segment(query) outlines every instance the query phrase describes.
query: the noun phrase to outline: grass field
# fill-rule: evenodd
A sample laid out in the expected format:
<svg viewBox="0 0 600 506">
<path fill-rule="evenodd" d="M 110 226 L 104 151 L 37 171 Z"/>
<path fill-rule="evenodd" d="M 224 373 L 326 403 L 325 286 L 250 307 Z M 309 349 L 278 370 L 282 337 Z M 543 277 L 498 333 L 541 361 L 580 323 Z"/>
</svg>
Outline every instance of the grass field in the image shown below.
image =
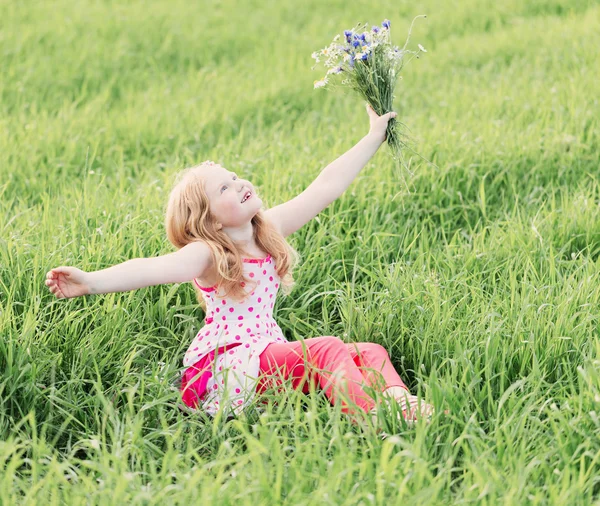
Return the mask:
<svg viewBox="0 0 600 506">
<path fill-rule="evenodd" d="M 0 325 L 0 504 L 284 504 L 288 505 L 453 504 L 590 504 L 600 500 L 600 212 L 599 133 L 600 3 L 572 0 L 425 2 L 220 2 L 0 1 Z M 363 102 L 350 95 L 312 89 L 324 71 L 311 71 L 311 53 L 329 44 L 333 35 L 360 22 L 378 23 L 389 17 L 395 43 L 402 45 L 414 15 L 428 14 L 414 25 L 410 48 L 420 42 L 429 52 L 406 66 L 396 92 L 396 112 L 409 127 L 419 155 L 406 153 L 411 174 L 393 164 L 384 144 L 342 197 L 288 239 L 301 255 L 293 293 L 276 301 L 275 317 L 289 340 L 326 335 L 383 344 L 411 391 L 451 414 L 407 430 L 386 418 L 392 436 L 382 441 L 372 429 L 359 430 L 319 391 L 304 396 L 292 390 L 262 411 L 231 420 L 186 416 L 176 408 L 180 398 L 170 383 L 182 366 L 183 354 L 204 319 L 191 284 L 155 286 L 135 291 L 58 300 L 44 286 L 46 271 L 63 264 L 96 271 L 130 259 L 171 253 L 162 219 L 174 174 L 184 167 L 210 158 L 250 179 L 260 190 L 266 209 L 297 195 L 331 162 L 366 135 L 369 124 Z"/>
</svg>

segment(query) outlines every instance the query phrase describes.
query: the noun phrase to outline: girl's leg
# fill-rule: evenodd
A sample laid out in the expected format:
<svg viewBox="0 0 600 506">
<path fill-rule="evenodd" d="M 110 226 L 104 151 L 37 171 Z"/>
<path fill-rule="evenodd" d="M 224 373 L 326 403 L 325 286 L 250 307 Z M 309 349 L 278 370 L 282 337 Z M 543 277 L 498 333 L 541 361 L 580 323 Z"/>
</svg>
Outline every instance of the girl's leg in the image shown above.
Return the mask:
<svg viewBox="0 0 600 506">
<path fill-rule="evenodd" d="M 423 402 L 419 405 L 417 396 L 412 395 L 392 365 L 391 360 L 386 349 L 377 343 L 361 342 L 348 344 L 349 350 L 355 361 L 363 373 L 368 384 L 379 391 L 387 393 L 397 400 L 401 407 L 404 417 L 409 420 L 414 420 L 418 415 L 427 416 L 433 414 L 433 406 Z"/>
<path fill-rule="evenodd" d="M 368 385 L 381 391 L 392 388 L 396 391 L 400 389 L 409 390 L 398 374 L 393 365 L 386 349 L 382 346 L 376 343 L 364 342 L 348 343 L 347 345 L 352 358 L 363 374 Z"/>
<path fill-rule="evenodd" d="M 303 392 L 308 392 L 310 386 L 305 384 L 306 380 L 317 382 L 333 405 L 342 404 L 342 412 L 352 415 L 357 413 L 352 404 L 356 405 L 362 411 L 367 412 L 375 406 L 375 402 L 362 388 L 365 378 L 356 364 L 346 344 L 340 339 L 334 336 L 323 336 L 300 341 L 281 343 L 272 343 L 263 352 L 260 357 L 260 371 L 261 377 L 257 386 L 257 391 L 261 392 L 266 388 L 280 383 L 277 378 L 264 377 L 279 372 L 284 379 L 291 377 L 293 388 L 303 387 Z M 351 401 L 346 403 L 345 398 Z"/>
</svg>

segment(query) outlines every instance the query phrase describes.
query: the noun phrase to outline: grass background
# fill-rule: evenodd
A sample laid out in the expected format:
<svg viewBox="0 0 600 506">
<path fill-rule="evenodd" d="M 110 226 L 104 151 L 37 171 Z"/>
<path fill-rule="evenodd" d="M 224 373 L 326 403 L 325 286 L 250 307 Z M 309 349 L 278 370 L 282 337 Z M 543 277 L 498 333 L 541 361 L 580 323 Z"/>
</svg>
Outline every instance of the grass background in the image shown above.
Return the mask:
<svg viewBox="0 0 600 506">
<path fill-rule="evenodd" d="M 600 4 L 581 0 L 376 2 L 222 2 L 0 1 L 0 231 L 0 504 L 106 504 L 219 503 L 259 504 L 590 504 L 600 496 L 600 346 L 598 336 L 600 230 L 598 85 Z M 397 87 L 395 108 L 415 139 L 420 157 L 408 154 L 412 177 L 398 172 L 383 146 L 342 197 L 288 239 L 303 257 L 292 295 L 278 298 L 274 315 L 289 340 L 326 335 L 383 344 L 410 390 L 452 414 L 408 430 L 384 419 L 393 436 L 383 441 L 371 430 L 358 430 L 319 392 L 301 396 L 292 390 L 262 411 L 231 420 L 184 416 L 176 407 L 180 396 L 170 385 L 189 343 L 204 321 L 191 284 L 156 286 L 130 292 L 57 301 L 44 285 L 46 271 L 62 264 L 95 271 L 130 259 L 171 253 L 163 225 L 164 206 L 176 171 L 209 158 L 249 178 L 260 189 L 266 209 L 299 194 L 325 166 L 354 145 L 369 129 L 364 104 L 351 96 L 312 88 L 325 71 L 311 71 L 311 53 L 357 22 L 391 20 L 393 41 L 402 46 L 414 15 L 428 14 L 415 24 L 410 46 L 421 43 L 429 52 L 407 66 Z"/>
</svg>

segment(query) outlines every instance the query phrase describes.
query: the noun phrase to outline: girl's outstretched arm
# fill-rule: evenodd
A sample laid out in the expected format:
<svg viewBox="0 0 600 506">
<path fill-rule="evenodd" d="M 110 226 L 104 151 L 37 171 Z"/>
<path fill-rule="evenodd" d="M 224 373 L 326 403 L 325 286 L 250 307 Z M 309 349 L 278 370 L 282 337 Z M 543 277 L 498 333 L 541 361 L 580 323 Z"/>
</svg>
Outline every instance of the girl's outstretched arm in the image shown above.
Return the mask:
<svg viewBox="0 0 600 506">
<path fill-rule="evenodd" d="M 368 134 L 349 150 L 324 168 L 314 181 L 300 194 L 291 200 L 265 211 L 265 216 L 277 227 L 281 234 L 285 237 L 296 231 L 340 197 L 385 140 L 386 136 L 386 130 L 389 119 L 396 116 L 395 111 L 378 116 L 368 104 L 367 111 L 370 121 L 370 129 Z"/>
<path fill-rule="evenodd" d="M 63 266 L 52 269 L 47 273 L 45 283 L 53 294 L 58 298 L 68 298 L 91 294 L 97 294 L 128 291 L 144 287 L 162 284 L 187 282 L 196 277 L 200 278 L 212 262 L 210 249 L 204 242 L 193 242 L 173 253 L 157 257 L 143 258 L 136 258 L 103 270 L 88 272 L 72 267 Z"/>
</svg>

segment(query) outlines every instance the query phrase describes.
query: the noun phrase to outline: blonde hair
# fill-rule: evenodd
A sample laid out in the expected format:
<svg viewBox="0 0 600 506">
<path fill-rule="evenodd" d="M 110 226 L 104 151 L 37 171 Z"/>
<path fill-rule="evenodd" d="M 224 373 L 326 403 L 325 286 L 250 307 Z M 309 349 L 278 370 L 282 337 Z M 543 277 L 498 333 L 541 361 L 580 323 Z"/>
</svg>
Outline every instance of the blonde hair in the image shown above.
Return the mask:
<svg viewBox="0 0 600 506">
<path fill-rule="evenodd" d="M 243 262 L 242 257 L 234 241 L 223 231 L 218 229 L 216 220 L 210 211 L 209 200 L 205 188 L 205 180 L 198 169 L 213 163 L 207 161 L 182 171 L 177 175 L 175 184 L 170 194 L 166 209 L 165 226 L 168 239 L 178 250 L 193 241 L 203 241 L 210 247 L 213 263 L 217 271 L 217 292 L 222 286 L 225 292 L 223 297 L 228 296 L 236 300 L 242 300 L 249 292 L 244 291 L 243 285 L 254 285 L 250 292 L 256 287 L 257 283 L 243 276 Z M 299 260 L 299 254 L 264 216 L 264 212 L 260 210 L 251 220 L 253 228 L 253 237 L 257 245 L 271 256 L 276 265 L 276 270 L 281 279 L 281 287 L 284 295 L 288 295 L 295 284 L 292 274 L 293 269 Z M 199 305 L 206 311 L 206 305 L 199 288 L 194 284 Z"/>
</svg>

